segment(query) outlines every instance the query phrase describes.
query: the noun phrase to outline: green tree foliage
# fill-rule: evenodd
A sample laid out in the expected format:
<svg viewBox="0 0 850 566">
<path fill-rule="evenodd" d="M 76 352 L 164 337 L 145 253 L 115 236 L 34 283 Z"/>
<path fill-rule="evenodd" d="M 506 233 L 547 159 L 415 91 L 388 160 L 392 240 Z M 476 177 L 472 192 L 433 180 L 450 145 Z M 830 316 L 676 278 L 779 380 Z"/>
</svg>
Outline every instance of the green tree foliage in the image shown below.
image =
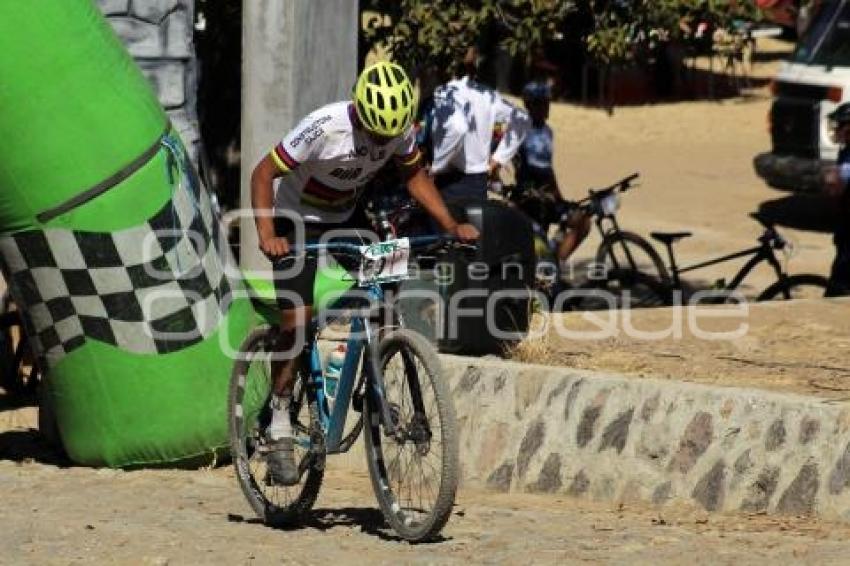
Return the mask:
<svg viewBox="0 0 850 566">
<path fill-rule="evenodd" d="M 402 65 L 413 68 L 424 62 L 432 63 L 444 68 L 454 65 L 468 46 L 479 43 L 482 36 L 493 37 L 512 54 L 529 54 L 546 41 L 561 37 L 565 32 L 575 34 L 575 30 L 564 30 L 563 25 L 571 13 L 582 11 L 592 16 L 593 25 L 588 29 L 578 30 L 591 56 L 600 62 L 612 64 L 638 60 L 659 42 L 691 38 L 699 22 L 706 22 L 714 29 L 730 27 L 735 20 L 751 20 L 759 17 L 753 1 L 736 0 L 405 0 L 360 0 L 364 12 L 375 14 L 367 23 L 363 32 L 367 46 L 384 45 Z"/>
<path fill-rule="evenodd" d="M 560 24 L 568 13 L 575 8 L 575 2 L 559 0 L 361 0 L 361 7 L 364 12 L 377 15 L 367 20 L 363 33 L 368 46 L 382 45 L 392 53 L 395 60 L 412 70 L 425 62 L 449 69 L 458 63 L 469 46 L 478 44 L 482 36 L 497 37 L 497 42 L 514 54 L 522 54 L 556 35 Z"/>
</svg>

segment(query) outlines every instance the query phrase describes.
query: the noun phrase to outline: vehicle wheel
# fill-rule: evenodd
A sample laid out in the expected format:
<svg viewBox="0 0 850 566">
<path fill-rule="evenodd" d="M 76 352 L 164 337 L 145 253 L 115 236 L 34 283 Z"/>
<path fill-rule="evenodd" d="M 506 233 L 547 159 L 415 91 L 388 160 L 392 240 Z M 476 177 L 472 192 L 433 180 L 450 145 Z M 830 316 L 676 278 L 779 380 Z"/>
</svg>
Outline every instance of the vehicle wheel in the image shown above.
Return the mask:
<svg viewBox="0 0 850 566">
<path fill-rule="evenodd" d="M 610 232 L 605 236 L 597 251 L 595 259 L 596 267 L 600 279 L 606 278 L 608 273 L 612 271 L 622 272 L 635 271 L 645 274 L 668 286 L 671 284 L 671 279 L 665 266 L 659 254 L 651 244 L 639 235 L 626 231 Z"/>
<path fill-rule="evenodd" d="M 827 278 L 819 275 L 811 274 L 796 274 L 777 281 L 760 294 L 757 298 L 758 301 L 820 298 L 824 297 L 828 283 Z"/>
<path fill-rule="evenodd" d="M 444 380 L 444 371 L 433 347 L 421 336 L 408 330 L 399 330 L 386 337 L 380 344 L 380 368 L 383 373 L 386 397 L 396 431 L 394 437 L 387 436 L 382 425 L 380 402 L 371 393 L 367 398 L 367 426 L 365 432 L 365 444 L 369 471 L 374 491 L 384 517 L 400 536 L 411 542 L 430 540 L 437 536 L 450 516 L 458 484 L 459 465 L 456 417 L 449 389 Z"/>
<path fill-rule="evenodd" d="M 271 420 L 271 410 L 268 403 L 273 383 L 271 365 L 278 333 L 267 325 L 253 331 L 243 343 L 231 375 L 228 410 L 231 452 L 239 485 L 255 512 L 267 525 L 282 526 L 295 524 L 313 507 L 320 489 L 324 472 L 324 451 L 315 394 L 307 384 L 309 373 L 303 366 L 297 372 L 290 413 L 296 437 L 296 457 L 301 475 L 301 481 L 293 486 L 278 486 L 270 482 L 266 461 L 267 443 L 265 431 Z"/>
</svg>

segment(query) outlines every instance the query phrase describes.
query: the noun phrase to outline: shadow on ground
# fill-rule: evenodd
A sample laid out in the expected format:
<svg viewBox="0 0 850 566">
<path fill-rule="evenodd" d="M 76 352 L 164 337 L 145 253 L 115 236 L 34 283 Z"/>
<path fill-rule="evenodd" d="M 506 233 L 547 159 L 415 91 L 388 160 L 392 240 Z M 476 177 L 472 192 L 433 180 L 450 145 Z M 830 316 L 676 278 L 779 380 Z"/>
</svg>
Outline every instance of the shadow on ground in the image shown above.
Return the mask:
<svg viewBox="0 0 850 566">
<path fill-rule="evenodd" d="M 389 526 L 378 508 L 345 507 L 337 509 L 316 509 L 309 513 L 301 523 L 288 527 L 282 527 L 283 530 L 315 529 L 323 532 L 338 527 L 359 527 L 363 533 L 391 542 L 405 542 L 402 538 L 396 535 Z M 254 517 L 247 518 L 238 514 L 228 514 L 228 521 L 232 522 L 254 524 L 262 524 L 262 520 Z M 426 544 L 445 542 L 451 539 L 439 536 Z"/>
<path fill-rule="evenodd" d="M 17 462 L 27 462 L 32 461 L 44 464 L 65 467 L 72 465 L 64 454 L 56 449 L 35 429 L 19 429 L 0 433 L 0 460 L 5 460 Z"/>
</svg>

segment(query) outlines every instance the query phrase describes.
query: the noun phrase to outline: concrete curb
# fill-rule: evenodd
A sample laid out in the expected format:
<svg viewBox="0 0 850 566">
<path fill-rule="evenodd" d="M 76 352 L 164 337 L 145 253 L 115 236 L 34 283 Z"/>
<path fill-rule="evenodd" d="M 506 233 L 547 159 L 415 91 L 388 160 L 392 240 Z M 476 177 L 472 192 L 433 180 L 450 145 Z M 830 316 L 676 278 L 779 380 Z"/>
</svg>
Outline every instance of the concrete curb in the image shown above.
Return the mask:
<svg viewBox="0 0 850 566">
<path fill-rule="evenodd" d="M 463 485 L 507 492 L 557 493 L 603 501 L 648 502 L 661 505 L 671 502 L 694 503 L 710 511 L 736 511 L 818 516 L 850 521 L 850 403 L 750 389 L 718 387 L 491 360 L 442 356 L 457 408 Z M 362 453 L 340 458 L 342 465 L 363 469 Z"/>
</svg>

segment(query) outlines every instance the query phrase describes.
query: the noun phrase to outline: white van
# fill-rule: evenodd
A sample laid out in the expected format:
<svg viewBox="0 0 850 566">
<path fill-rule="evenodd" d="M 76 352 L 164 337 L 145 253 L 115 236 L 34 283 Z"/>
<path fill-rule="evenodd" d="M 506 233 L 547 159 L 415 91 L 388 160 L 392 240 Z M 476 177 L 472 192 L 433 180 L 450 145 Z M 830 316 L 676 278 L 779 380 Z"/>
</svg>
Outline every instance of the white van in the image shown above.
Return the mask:
<svg viewBox="0 0 850 566">
<path fill-rule="evenodd" d="M 821 191 L 823 167 L 835 161 L 839 149 L 831 140 L 826 116 L 841 103 L 850 101 L 850 0 L 827 0 L 821 3 L 788 61 L 781 66 L 773 85 L 775 99 L 770 112 L 770 129 L 772 141 L 772 151 L 755 156 L 754 164 L 757 174 L 771 186 L 779 189 L 804 192 Z"/>
</svg>

